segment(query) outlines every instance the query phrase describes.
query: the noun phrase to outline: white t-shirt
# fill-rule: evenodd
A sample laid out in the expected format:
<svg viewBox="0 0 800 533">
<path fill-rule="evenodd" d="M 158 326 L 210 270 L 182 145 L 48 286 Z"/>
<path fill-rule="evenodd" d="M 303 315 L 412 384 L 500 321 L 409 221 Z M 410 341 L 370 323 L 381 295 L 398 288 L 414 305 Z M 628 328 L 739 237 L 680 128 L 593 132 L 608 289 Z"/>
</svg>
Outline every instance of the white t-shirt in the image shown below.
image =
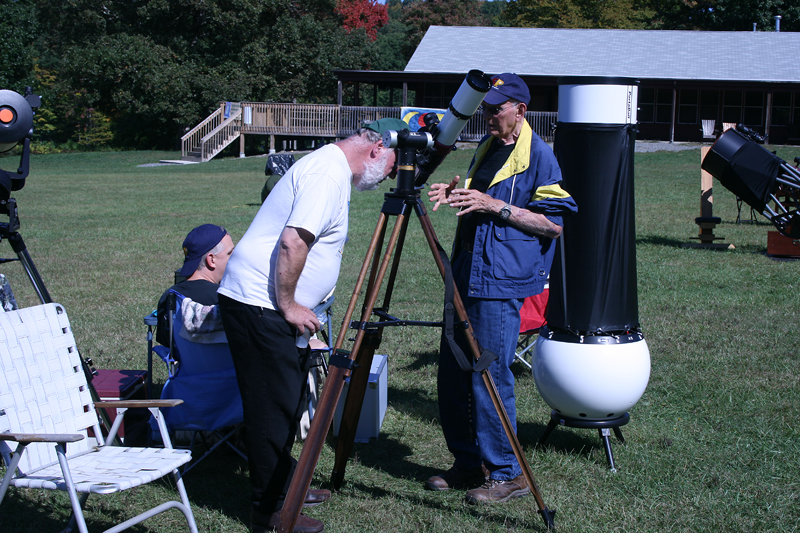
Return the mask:
<svg viewBox="0 0 800 533">
<path fill-rule="evenodd" d="M 305 229 L 315 237 L 296 287 L 295 298 L 296 302 L 312 309 L 333 292 L 339 274 L 343 249 L 347 236 L 352 174 L 346 157 L 338 146 L 331 144 L 323 147 L 297 161 L 279 181 L 266 199 L 244 236 L 237 244 L 226 268 L 218 293 L 243 303 L 277 310 L 274 274 L 278 251 L 279 238 L 285 226 Z"/>
</svg>

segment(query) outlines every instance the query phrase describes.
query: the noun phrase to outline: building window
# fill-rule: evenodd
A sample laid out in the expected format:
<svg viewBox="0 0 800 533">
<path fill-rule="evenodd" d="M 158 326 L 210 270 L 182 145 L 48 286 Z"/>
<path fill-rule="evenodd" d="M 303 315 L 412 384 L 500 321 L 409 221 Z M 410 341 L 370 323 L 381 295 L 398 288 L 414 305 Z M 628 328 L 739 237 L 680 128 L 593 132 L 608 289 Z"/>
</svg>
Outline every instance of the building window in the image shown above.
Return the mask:
<svg viewBox="0 0 800 533">
<path fill-rule="evenodd" d="M 660 89 L 644 88 L 639 91 L 638 104 L 638 121 L 641 123 L 671 123 L 672 115 L 672 89 Z"/>
<path fill-rule="evenodd" d="M 723 105 L 723 123 L 741 123 L 742 101 L 742 91 L 725 91 Z"/>
<path fill-rule="evenodd" d="M 791 99 L 792 93 L 788 92 L 774 92 L 772 100 L 772 125 L 779 126 L 787 126 L 790 124 L 791 112 Z"/>
<path fill-rule="evenodd" d="M 792 112 L 792 119 L 790 123 L 797 126 L 800 126 L 800 92 L 793 93 L 794 100 L 794 104 Z"/>
<path fill-rule="evenodd" d="M 698 90 L 688 90 L 682 89 L 680 92 L 680 96 L 678 112 L 678 123 L 683 124 L 697 124 L 698 122 L 697 116 L 698 112 Z"/>
<path fill-rule="evenodd" d="M 456 83 L 425 82 L 423 107 L 441 109 L 446 109 L 459 88 L 460 84 Z"/>
<path fill-rule="evenodd" d="M 745 91 L 744 112 L 744 116 L 743 123 L 749 126 L 763 126 L 764 106 L 764 99 L 765 93 L 762 91 Z"/>
<path fill-rule="evenodd" d="M 673 91 L 670 89 L 658 89 L 656 96 L 656 123 L 672 123 L 672 111 Z"/>
<path fill-rule="evenodd" d="M 700 120 L 717 120 L 719 104 L 720 94 L 718 90 L 702 90 L 700 93 Z"/>
<path fill-rule="evenodd" d="M 637 114 L 638 122 L 643 123 L 650 123 L 654 122 L 655 98 L 655 90 L 651 88 L 641 88 L 638 93 L 638 112 Z"/>
</svg>

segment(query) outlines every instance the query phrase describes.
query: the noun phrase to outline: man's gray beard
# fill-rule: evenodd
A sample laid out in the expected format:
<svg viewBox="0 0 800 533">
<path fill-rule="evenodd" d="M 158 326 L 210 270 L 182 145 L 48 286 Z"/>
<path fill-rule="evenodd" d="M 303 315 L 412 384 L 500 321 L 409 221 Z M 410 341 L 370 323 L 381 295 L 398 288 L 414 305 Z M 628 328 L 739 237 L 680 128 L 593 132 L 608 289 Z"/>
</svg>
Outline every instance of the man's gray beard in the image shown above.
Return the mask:
<svg viewBox="0 0 800 533">
<path fill-rule="evenodd" d="M 365 161 L 364 165 L 364 169 L 356 186 L 356 189 L 360 191 L 366 191 L 376 189 L 385 176 L 383 172 L 388 158 L 392 152 L 387 150 L 384 156 L 378 159 Z"/>
</svg>

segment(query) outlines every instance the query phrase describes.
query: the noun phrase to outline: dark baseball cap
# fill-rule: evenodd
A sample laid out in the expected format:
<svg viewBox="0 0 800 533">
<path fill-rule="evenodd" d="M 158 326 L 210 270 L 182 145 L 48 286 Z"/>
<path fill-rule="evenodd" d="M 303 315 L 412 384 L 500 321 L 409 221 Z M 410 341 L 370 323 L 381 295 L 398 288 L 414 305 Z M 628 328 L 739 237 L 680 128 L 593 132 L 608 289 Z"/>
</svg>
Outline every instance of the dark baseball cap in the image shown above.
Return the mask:
<svg viewBox="0 0 800 533">
<path fill-rule="evenodd" d="M 400 119 L 394 118 L 383 118 L 378 120 L 363 124 L 362 127 L 372 130 L 382 135 L 387 131 L 400 131 L 404 129 L 409 129 L 409 124 Z"/>
<path fill-rule="evenodd" d="M 522 103 L 529 104 L 530 100 L 530 93 L 528 88 L 524 81 L 518 76 L 512 73 L 504 73 L 491 77 L 492 86 L 484 99 L 484 103 L 488 105 L 498 105 L 503 103 L 512 98 Z"/>
<path fill-rule="evenodd" d="M 211 224 L 205 224 L 192 229 L 183 242 L 184 263 L 179 273 L 180 276 L 187 277 L 191 276 L 196 270 L 202 258 L 212 249 L 227 235 L 227 231 L 222 227 Z"/>
</svg>

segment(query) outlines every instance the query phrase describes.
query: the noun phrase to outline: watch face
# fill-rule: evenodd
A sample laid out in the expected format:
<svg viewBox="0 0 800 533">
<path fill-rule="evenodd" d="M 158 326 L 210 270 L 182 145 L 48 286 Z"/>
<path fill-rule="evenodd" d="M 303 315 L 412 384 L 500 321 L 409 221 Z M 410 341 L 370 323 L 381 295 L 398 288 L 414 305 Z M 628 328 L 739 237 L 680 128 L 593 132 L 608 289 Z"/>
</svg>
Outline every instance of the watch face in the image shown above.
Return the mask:
<svg viewBox="0 0 800 533">
<path fill-rule="evenodd" d="M 511 214 L 511 210 L 508 206 L 504 206 L 500 211 L 500 215 L 503 220 L 507 220 L 510 216 Z"/>
</svg>

